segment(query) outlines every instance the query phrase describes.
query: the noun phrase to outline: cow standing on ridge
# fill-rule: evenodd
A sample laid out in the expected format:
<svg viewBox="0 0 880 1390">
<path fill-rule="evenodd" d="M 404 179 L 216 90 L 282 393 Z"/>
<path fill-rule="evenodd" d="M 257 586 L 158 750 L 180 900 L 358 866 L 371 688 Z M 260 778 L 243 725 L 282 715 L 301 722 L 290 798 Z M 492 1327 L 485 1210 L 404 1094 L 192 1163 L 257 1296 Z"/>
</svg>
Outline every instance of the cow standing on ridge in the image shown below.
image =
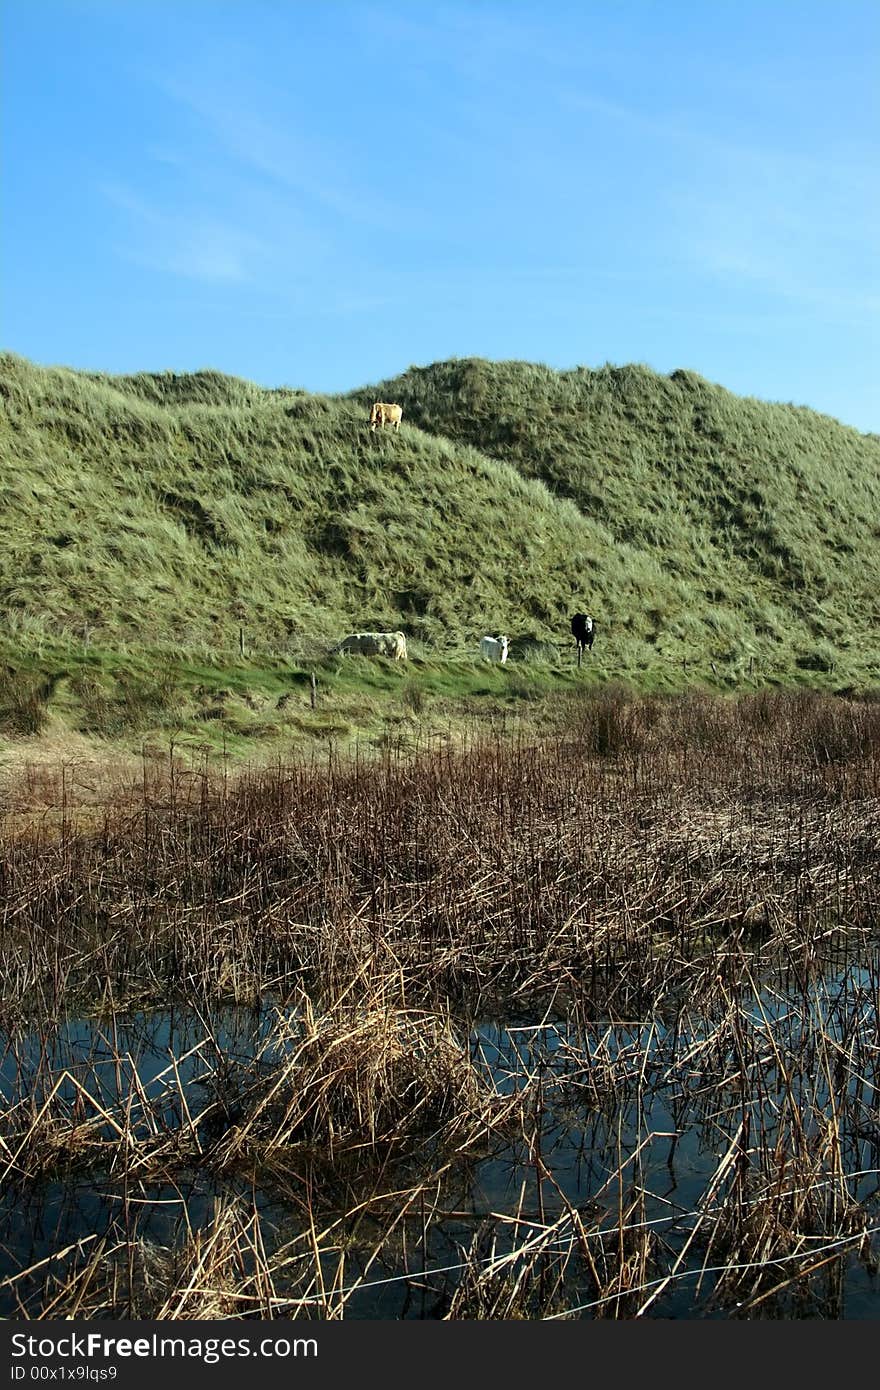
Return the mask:
<svg viewBox="0 0 880 1390">
<path fill-rule="evenodd" d="M 580 667 L 584 649 L 592 650 L 595 633 L 595 624 L 592 617 L 583 613 L 577 613 L 572 616 L 571 623 L 571 630 L 577 645 L 578 667 Z"/>
<path fill-rule="evenodd" d="M 396 432 L 399 432 L 402 415 L 402 406 L 394 403 L 375 402 L 371 408 L 370 417 L 370 427 L 373 432 L 378 428 L 384 428 L 385 424 L 390 424 L 394 426 Z"/>
</svg>

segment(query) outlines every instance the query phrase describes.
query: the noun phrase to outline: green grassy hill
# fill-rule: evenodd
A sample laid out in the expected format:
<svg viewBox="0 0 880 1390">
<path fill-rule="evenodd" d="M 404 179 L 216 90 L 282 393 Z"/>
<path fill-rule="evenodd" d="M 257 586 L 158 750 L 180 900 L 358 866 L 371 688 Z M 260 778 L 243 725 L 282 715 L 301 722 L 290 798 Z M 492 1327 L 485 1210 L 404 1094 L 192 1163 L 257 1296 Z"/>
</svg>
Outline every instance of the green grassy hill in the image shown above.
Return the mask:
<svg viewBox="0 0 880 1390">
<path fill-rule="evenodd" d="M 581 574 L 580 587 L 597 610 L 656 650 L 677 639 L 703 658 L 710 651 L 726 657 L 741 648 L 793 669 L 820 669 L 829 662 L 877 668 L 880 561 L 880 437 L 863 435 L 809 409 L 740 398 L 688 371 L 661 376 L 642 366 L 559 372 L 525 363 L 459 360 L 413 370 L 353 396 L 364 404 L 372 394 L 402 402 L 409 422 L 435 435 L 471 445 L 547 485 L 555 497 L 571 499 L 624 560 L 630 583 L 619 588 L 605 552 Z"/>
<path fill-rule="evenodd" d="M 212 372 L 116 377 L 39 366 L 9 354 L 0 357 L 0 591 L 7 662 L 60 650 L 126 656 L 155 651 L 200 660 L 234 652 L 242 628 L 251 662 L 319 656 L 348 631 L 362 627 L 403 628 L 416 656 L 435 661 L 469 654 L 484 631 L 566 645 L 570 612 L 584 606 L 599 622 L 593 669 L 643 685 L 664 685 L 685 660 L 698 678 L 729 686 L 753 668 L 770 678 L 860 688 L 880 683 L 880 442 L 806 409 L 742 399 L 683 371 L 664 378 L 640 366 L 559 372 L 526 364 L 467 360 L 436 364 L 339 398 L 263 388 Z M 375 398 L 402 401 L 405 421 L 399 434 L 369 432 L 366 406 Z"/>
<path fill-rule="evenodd" d="M 43 370 L 6 357 L 2 362 L 4 501 L 0 522 L 0 603 L 13 630 L 95 636 L 138 645 L 229 646 L 241 622 L 251 644 L 276 649 L 297 634 L 330 644 L 356 626 L 397 627 L 441 649 L 454 648 L 497 626 L 534 628 L 539 635 L 564 636 L 567 614 L 586 567 L 605 549 L 610 575 L 624 588 L 629 564 L 604 528 L 509 464 L 488 458 L 473 448 L 406 427 L 399 436 L 371 434 L 358 403 L 288 391 L 268 391 L 210 373 L 105 379 L 63 370 Z"/>
</svg>

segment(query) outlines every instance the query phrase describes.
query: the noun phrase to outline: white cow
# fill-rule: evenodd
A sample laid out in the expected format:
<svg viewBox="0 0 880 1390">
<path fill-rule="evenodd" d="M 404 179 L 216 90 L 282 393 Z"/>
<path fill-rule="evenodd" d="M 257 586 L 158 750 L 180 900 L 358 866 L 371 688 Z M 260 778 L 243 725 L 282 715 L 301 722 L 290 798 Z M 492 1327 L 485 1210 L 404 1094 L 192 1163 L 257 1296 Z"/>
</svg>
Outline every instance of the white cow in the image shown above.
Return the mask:
<svg viewBox="0 0 880 1390">
<path fill-rule="evenodd" d="M 407 660 L 406 636 L 401 631 L 383 633 L 377 632 L 352 634 L 341 641 L 336 648 L 337 652 L 357 653 L 365 655 L 380 655 L 396 660 Z"/>
<path fill-rule="evenodd" d="M 498 637 L 484 636 L 480 642 L 480 654 L 485 660 L 506 663 L 508 657 L 509 639 L 505 634 Z"/>
</svg>

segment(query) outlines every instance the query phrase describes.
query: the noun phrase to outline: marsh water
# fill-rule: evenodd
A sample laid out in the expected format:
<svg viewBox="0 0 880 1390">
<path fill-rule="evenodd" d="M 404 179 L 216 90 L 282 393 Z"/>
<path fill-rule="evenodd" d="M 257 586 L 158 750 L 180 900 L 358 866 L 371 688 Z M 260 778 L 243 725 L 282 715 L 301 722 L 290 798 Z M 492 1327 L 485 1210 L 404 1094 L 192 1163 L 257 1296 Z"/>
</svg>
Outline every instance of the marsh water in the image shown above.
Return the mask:
<svg viewBox="0 0 880 1390">
<path fill-rule="evenodd" d="M 532 1234 L 545 1231 L 542 1260 L 558 1259 L 559 1286 L 554 1317 L 606 1316 L 619 1294 L 599 1293 L 577 1257 L 585 1228 L 598 1233 L 604 1248 L 649 1230 L 654 1251 L 648 1278 L 644 1268 L 626 1311 L 667 1318 L 737 1316 L 739 1303 L 727 1283 L 718 1297 L 719 1274 L 740 1256 L 712 1231 L 738 1207 L 737 1229 L 747 1229 L 750 1200 L 772 1221 L 775 1202 L 794 1225 L 787 1248 L 762 1246 L 783 1291 L 746 1314 L 751 1316 L 879 1318 L 880 1288 L 876 1257 L 880 1224 L 880 1065 L 876 1034 L 877 953 L 861 951 L 825 961 L 808 977 L 778 968 L 761 973 L 756 990 L 736 1000 L 736 1035 L 705 1056 L 714 1021 L 691 1000 L 670 1000 L 658 1014 L 630 1019 L 586 1018 L 575 997 L 536 1000 L 451 1019 L 449 1026 L 480 1078 L 501 1098 L 529 1083 L 537 1112 L 532 1131 L 488 1136 L 482 1152 L 461 1155 L 444 1176 L 441 1199 L 373 1257 L 353 1235 L 347 1266 L 347 1318 L 442 1318 L 464 1272 L 489 1268 L 514 1279 Z M 298 1034 L 292 1010 L 266 1001 L 255 1009 L 163 1009 L 97 1018 L 61 1018 L 52 1028 L 3 1038 L 0 1075 L 3 1107 L 63 1102 L 74 1114 L 82 1096 L 105 1114 L 104 1138 L 118 1138 L 120 1119 L 197 1133 L 223 1078 L 253 1066 L 282 1065 Z M 213 1177 L 195 1163 L 168 1182 L 141 1179 L 110 1162 L 6 1185 L 0 1196 L 0 1314 L 14 1318 L 42 1306 L 47 1275 L 58 1279 L 109 1233 L 167 1250 L 209 1226 L 220 1204 L 237 1195 L 257 1216 L 263 1247 L 270 1253 L 303 1227 L 303 1207 L 275 1182 Z M 833 1163 L 813 1173 L 812 1220 L 790 1212 L 801 1169 L 785 1167 L 791 1115 L 797 1113 L 805 1147 L 818 1146 L 833 1110 L 838 1134 Z M 777 1196 L 764 1183 L 719 1184 L 719 1165 L 738 1133 L 737 1166 L 778 1174 Z M 738 1050 L 751 1086 L 725 1089 L 724 1068 Z M 842 1203 L 859 1221 L 816 1222 L 816 1207 Z"/>
</svg>

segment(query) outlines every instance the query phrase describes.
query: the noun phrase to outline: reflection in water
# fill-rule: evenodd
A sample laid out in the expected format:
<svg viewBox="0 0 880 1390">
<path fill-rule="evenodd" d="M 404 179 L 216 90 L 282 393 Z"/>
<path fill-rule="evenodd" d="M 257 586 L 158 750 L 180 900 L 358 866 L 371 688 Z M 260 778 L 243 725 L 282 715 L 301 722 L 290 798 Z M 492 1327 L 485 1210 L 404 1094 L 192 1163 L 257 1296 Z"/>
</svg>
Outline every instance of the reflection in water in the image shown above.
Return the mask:
<svg viewBox="0 0 880 1390">
<path fill-rule="evenodd" d="M 558 1279 L 558 1289 L 541 1304 L 544 1315 L 594 1316 L 613 1307 L 629 1317 L 647 1300 L 651 1316 L 729 1316 L 759 1288 L 756 1269 L 730 1273 L 731 1261 L 750 1248 L 782 1292 L 751 1307 L 748 1315 L 879 1317 L 880 1295 L 874 1255 L 880 1151 L 875 962 L 837 964 L 810 980 L 767 971 L 757 988 L 732 990 L 702 1012 L 690 998 L 668 999 L 662 1016 L 633 1020 L 586 1018 L 575 996 L 546 1017 L 539 1007 L 467 1021 L 471 1064 L 500 1097 L 528 1096 L 535 1123 L 488 1134 L 482 1153 L 464 1150 L 437 1180 L 431 1204 L 423 1192 L 401 1223 L 372 1211 L 349 1222 L 346 1317 L 481 1315 L 492 1279 L 516 1283 L 529 1239 L 544 1231 L 538 1279 Z M 0 1198 L 0 1311 L 8 1317 L 45 1309 L 47 1269 L 60 1287 L 64 1271 L 87 1258 L 98 1237 L 113 1235 L 109 1248 L 160 1261 L 210 1225 L 234 1198 L 258 1219 L 260 1247 L 268 1256 L 300 1237 L 309 1211 L 323 1203 L 325 1221 L 357 1207 L 359 1173 L 351 1174 L 347 1199 L 315 1182 L 314 1153 L 289 1165 L 218 1172 L 202 1159 L 219 1127 L 238 1124 L 254 1074 L 268 1078 L 294 1056 L 302 1031 L 293 1012 L 266 1005 L 257 1012 L 170 1010 L 103 1019 L 64 1020 L 49 1035 L 6 1038 L 0 1062 L 0 1087 L 10 1135 L 19 1117 L 62 1109 L 70 1126 L 89 1119 L 88 1158 L 5 1183 Z M 162 1169 L 123 1170 L 118 1151 L 122 1127 L 157 1146 L 178 1135 L 193 1141 Z M 806 1254 L 814 1256 L 816 1275 L 787 1283 Z M 822 1260 L 837 1239 L 840 1258 Z M 412 1180 L 419 1158 L 409 1156 L 407 1174 Z M 306 1289 L 315 1316 L 321 1300 Z"/>
</svg>

